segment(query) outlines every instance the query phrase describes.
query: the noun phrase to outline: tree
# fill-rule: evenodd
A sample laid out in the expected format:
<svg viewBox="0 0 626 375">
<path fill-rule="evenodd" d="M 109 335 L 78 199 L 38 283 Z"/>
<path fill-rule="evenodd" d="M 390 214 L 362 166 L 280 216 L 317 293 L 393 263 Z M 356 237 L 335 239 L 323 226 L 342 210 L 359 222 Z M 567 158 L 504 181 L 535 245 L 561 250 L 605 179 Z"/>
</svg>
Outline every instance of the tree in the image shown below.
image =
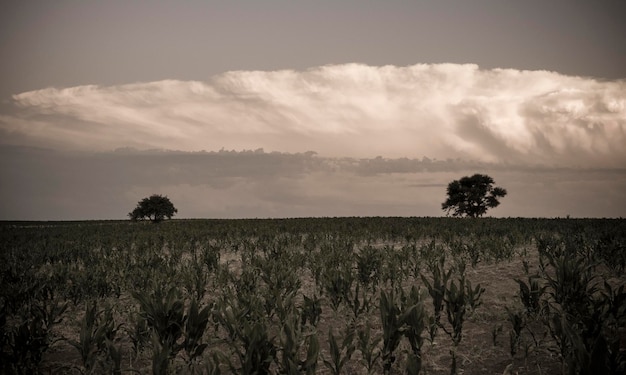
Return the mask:
<svg viewBox="0 0 626 375">
<path fill-rule="evenodd" d="M 498 198 L 506 196 L 507 192 L 504 188 L 493 186 L 494 180 L 488 175 L 476 174 L 470 177 L 464 177 L 459 180 L 455 180 L 450 183 L 447 188 L 448 199 L 442 205 L 442 209 L 449 214 L 451 210 L 453 216 L 460 216 L 479 217 L 485 214 L 488 208 L 492 208 L 497 207 L 500 203 Z"/>
<path fill-rule="evenodd" d="M 166 216 L 169 220 L 178 212 L 177 210 L 167 196 L 163 196 L 155 194 L 147 198 L 142 199 L 134 210 L 128 214 L 131 220 L 135 221 L 144 219 L 148 219 L 155 223 L 162 221 Z"/>
</svg>

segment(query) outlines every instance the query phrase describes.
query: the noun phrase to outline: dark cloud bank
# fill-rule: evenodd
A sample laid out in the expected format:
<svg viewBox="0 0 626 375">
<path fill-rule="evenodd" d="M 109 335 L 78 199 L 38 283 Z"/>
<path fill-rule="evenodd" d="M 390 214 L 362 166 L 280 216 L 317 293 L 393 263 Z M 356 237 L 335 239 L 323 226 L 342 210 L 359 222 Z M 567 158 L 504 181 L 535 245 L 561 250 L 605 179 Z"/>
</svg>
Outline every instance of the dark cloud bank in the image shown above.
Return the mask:
<svg viewBox="0 0 626 375">
<path fill-rule="evenodd" d="M 261 150 L 194 152 L 151 150 L 119 149 L 113 152 L 64 152 L 41 148 L 2 145 L 0 149 L 0 195 L 0 220 L 15 220 L 122 219 L 141 198 L 153 193 L 167 194 L 178 208 L 180 217 L 233 218 L 248 217 L 357 216 L 442 216 L 440 205 L 445 198 L 445 188 L 450 181 L 474 173 L 487 173 L 510 192 L 500 207 L 489 212 L 494 216 L 552 217 L 571 215 L 575 217 L 623 217 L 626 210 L 626 169 L 588 169 L 479 162 L 456 159 L 440 160 L 424 158 L 332 158 L 319 156 L 313 151 L 298 153 L 265 152 Z"/>
</svg>

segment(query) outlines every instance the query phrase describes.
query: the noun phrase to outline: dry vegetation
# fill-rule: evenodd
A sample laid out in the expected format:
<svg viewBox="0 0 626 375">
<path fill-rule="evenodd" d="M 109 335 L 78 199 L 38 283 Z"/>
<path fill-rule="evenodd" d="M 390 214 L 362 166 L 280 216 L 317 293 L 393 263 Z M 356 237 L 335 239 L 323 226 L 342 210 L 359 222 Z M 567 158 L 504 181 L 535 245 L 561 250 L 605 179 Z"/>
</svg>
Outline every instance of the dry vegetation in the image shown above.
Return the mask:
<svg viewBox="0 0 626 375">
<path fill-rule="evenodd" d="M 2 351 L 2 373 L 115 373 L 376 374 L 494 374 L 623 373 L 625 360 L 626 294 L 624 290 L 626 227 L 624 220 L 521 219 L 331 218 L 323 219 L 252 220 L 178 220 L 157 224 L 117 222 L 55 223 L 5 223 L 0 226 L 2 253 Z"/>
</svg>

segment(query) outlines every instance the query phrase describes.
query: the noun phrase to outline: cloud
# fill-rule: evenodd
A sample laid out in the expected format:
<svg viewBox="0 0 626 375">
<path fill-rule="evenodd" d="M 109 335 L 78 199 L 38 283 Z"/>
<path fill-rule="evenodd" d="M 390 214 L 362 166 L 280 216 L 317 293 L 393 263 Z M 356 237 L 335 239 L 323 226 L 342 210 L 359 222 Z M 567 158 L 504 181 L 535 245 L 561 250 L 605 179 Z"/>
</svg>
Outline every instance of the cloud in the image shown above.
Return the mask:
<svg viewBox="0 0 626 375">
<path fill-rule="evenodd" d="M 471 64 L 422 64 L 404 67 L 347 64 L 316 67 L 303 71 L 233 71 L 216 76 L 205 82 L 171 80 L 103 87 L 94 85 L 65 88 L 50 88 L 13 95 L 13 113 L 0 115 L 0 130 L 6 143 L 78 150 L 110 150 L 121 147 L 176 149 L 185 151 L 262 148 L 294 153 L 311 149 L 328 156 L 367 157 L 460 158 L 486 162 L 608 167 L 626 166 L 626 81 L 605 81 L 544 71 L 522 71 L 510 69 L 483 69 Z"/>
<path fill-rule="evenodd" d="M 262 150 L 204 152 L 118 150 L 111 152 L 71 152 L 0 144 L 0 220 L 52 220 L 123 219 L 141 198 L 157 193 L 169 196 L 179 210 L 178 217 L 221 218 L 329 216 L 442 216 L 441 204 L 445 199 L 446 186 L 452 180 L 475 173 L 485 173 L 493 177 L 498 185 L 506 188 L 509 193 L 500 206 L 488 213 L 495 216 L 528 216 L 623 217 L 626 212 L 626 170 L 534 167 L 454 160 L 395 158 L 328 158 L 311 153 L 269 153 Z"/>
</svg>

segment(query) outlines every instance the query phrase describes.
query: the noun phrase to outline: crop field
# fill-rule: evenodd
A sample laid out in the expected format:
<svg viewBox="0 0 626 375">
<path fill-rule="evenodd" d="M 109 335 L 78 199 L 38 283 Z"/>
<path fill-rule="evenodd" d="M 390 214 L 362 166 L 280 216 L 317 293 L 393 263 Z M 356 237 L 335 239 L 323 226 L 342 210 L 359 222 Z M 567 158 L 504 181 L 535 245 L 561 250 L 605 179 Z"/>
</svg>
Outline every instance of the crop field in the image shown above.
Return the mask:
<svg viewBox="0 0 626 375">
<path fill-rule="evenodd" d="M 48 222 L 0 222 L 0 346 L 0 373 L 31 374 L 454 374 L 624 374 L 626 359 L 626 219 L 305 218 L 301 219 L 171 220 L 156 224 L 126 221 Z"/>
</svg>

